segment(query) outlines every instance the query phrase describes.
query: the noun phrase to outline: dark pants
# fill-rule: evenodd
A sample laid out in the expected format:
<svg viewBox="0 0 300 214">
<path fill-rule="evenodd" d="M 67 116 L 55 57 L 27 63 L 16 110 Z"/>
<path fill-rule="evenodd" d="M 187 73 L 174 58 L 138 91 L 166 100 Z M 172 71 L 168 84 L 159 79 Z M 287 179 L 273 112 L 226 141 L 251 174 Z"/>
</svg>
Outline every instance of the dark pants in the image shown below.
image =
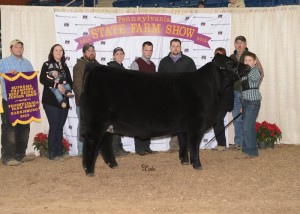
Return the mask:
<svg viewBox="0 0 300 214">
<path fill-rule="evenodd" d="M 43 107 L 45 111 L 49 124 L 48 145 L 48 158 L 50 159 L 54 159 L 55 157 L 62 156 L 64 147 L 62 142 L 63 136 L 63 127 L 67 118 L 68 113 L 68 109 L 61 109 L 48 105 L 44 104 Z"/>
<path fill-rule="evenodd" d="M 150 139 L 141 140 L 141 139 L 135 137 L 134 139 L 135 143 L 135 152 L 143 152 L 141 151 L 149 150 L 150 148 Z"/>
<path fill-rule="evenodd" d="M 112 140 L 113 150 L 115 152 L 122 151 L 123 147 L 123 145 L 121 141 L 121 136 L 116 134 L 113 134 L 113 142 Z"/>
<path fill-rule="evenodd" d="M 19 124 L 13 127 L 11 123 L 10 123 L 8 111 L 8 106 L 7 102 L 3 98 L 2 102 L 3 104 L 3 108 L 4 112 L 1 115 L 2 124 L 1 125 L 1 146 L 2 144 L 1 153 L 2 157 L 1 158 L 3 163 L 10 159 L 11 159 L 21 160 L 24 156 L 25 157 L 29 136 L 30 128 L 30 124 L 23 125 Z"/>
<path fill-rule="evenodd" d="M 224 117 L 226 116 L 227 112 L 228 111 L 220 110 L 219 110 L 217 115 L 217 119 L 216 124 L 213 128 L 214 128 L 214 131 L 218 145 L 219 146 L 226 146 L 226 142 L 224 121 Z"/>
</svg>

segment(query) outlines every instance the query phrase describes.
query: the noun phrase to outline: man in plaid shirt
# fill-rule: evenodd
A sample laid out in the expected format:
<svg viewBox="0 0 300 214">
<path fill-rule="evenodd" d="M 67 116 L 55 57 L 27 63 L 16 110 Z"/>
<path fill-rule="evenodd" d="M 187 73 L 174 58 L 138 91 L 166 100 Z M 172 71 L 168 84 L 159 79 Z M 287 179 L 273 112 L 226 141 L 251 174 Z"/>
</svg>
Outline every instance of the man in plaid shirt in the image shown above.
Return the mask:
<svg viewBox="0 0 300 214">
<path fill-rule="evenodd" d="M 13 166 L 19 165 L 23 162 L 34 160 L 34 156 L 26 156 L 26 152 L 29 136 L 30 128 L 30 124 L 24 124 L 26 125 L 19 124 L 12 126 L 9 119 L 7 97 L 6 89 L 4 81 L 2 77 L 2 94 L 3 98 L 2 101 L 3 109 L 3 113 L 1 113 L 2 126 L 1 133 L 1 146 L 2 144 L 1 153 L 1 157 L 2 163 L 6 165 Z M 22 56 L 24 51 L 23 42 L 17 39 L 10 42 L 10 48 L 11 56 L 7 57 L 0 60 L 0 73 L 10 73 L 15 75 L 19 72 L 29 72 L 34 70 L 30 62 Z"/>
</svg>

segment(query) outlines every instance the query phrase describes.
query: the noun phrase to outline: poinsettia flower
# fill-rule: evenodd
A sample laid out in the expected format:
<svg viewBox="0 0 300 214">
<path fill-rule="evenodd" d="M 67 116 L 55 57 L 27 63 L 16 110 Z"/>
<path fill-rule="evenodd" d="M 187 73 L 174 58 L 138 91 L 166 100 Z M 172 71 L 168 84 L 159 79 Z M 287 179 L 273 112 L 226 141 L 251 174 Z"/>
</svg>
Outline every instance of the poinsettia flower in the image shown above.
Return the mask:
<svg viewBox="0 0 300 214">
<path fill-rule="evenodd" d="M 262 123 L 256 122 L 256 135 L 257 141 L 262 142 L 270 142 L 274 143 L 281 139 L 282 135 L 281 131 L 276 124 L 272 124 L 267 122 L 268 121 L 263 121 Z"/>
<path fill-rule="evenodd" d="M 47 154 L 48 148 L 48 135 L 44 133 L 39 133 L 35 135 L 33 145 L 35 150 L 40 151 L 46 152 Z M 64 146 L 64 153 L 68 153 L 66 152 L 70 151 L 70 146 L 71 146 L 68 140 L 64 138 L 63 137 L 62 143 Z"/>
</svg>

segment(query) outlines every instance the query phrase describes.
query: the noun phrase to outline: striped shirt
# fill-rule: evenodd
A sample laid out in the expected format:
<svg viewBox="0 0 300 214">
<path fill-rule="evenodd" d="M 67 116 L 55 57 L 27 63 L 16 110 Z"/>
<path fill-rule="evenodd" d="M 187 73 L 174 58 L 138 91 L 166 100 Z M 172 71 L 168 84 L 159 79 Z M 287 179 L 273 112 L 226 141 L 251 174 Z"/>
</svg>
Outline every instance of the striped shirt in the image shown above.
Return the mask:
<svg viewBox="0 0 300 214">
<path fill-rule="evenodd" d="M 256 100 L 260 100 L 262 99 L 261 94 L 258 89 L 261 82 L 261 76 L 259 71 L 255 66 L 253 67 L 252 67 L 248 75 L 249 87 L 251 88 L 248 90 L 242 91 L 242 98 L 246 100 L 252 101 Z M 248 77 L 242 77 L 242 80 L 246 79 Z M 250 89 L 253 88 L 255 89 Z"/>
<path fill-rule="evenodd" d="M 32 66 L 30 62 L 26 59 L 22 57 L 21 59 L 16 57 L 13 55 L 9 56 L 0 60 L 0 72 L 3 73 L 7 73 L 11 70 L 15 70 L 18 72 L 29 72 L 34 71 Z M 1 76 L 2 86 L 2 93 L 3 99 L 7 100 L 7 97 L 5 83 L 2 77 Z"/>
</svg>

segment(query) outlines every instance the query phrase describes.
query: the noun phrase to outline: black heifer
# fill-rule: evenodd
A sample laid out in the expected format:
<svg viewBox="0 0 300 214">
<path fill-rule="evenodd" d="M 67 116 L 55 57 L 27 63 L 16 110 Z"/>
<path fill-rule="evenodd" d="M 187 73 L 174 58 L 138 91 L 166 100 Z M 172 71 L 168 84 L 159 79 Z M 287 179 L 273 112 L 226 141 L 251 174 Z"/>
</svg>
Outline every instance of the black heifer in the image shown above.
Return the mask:
<svg viewBox="0 0 300 214">
<path fill-rule="evenodd" d="M 85 80 L 84 91 L 81 97 L 80 106 L 82 119 L 85 124 L 85 138 L 83 152 L 83 166 L 87 175 L 93 175 L 95 163 L 99 149 L 101 149 L 103 157 L 106 163 L 112 167 L 117 165 L 109 142 L 112 135 L 107 133 L 108 126 L 112 125 L 115 133 L 121 134 L 127 136 L 135 136 L 143 139 L 145 138 L 184 133 L 188 142 L 180 146 L 180 158 L 183 164 L 188 162 L 188 147 L 190 154 L 190 162 L 196 170 L 202 168 L 199 156 L 199 145 L 203 136 L 205 131 L 212 127 L 215 123 L 218 110 L 218 105 L 225 87 L 237 80 L 237 71 L 240 76 L 246 75 L 250 68 L 243 64 L 239 64 L 231 59 L 221 55 L 217 55 L 212 61 L 195 72 L 177 73 L 148 73 L 135 71 L 121 70 L 114 68 L 101 65 L 91 64 L 87 67 Z"/>
</svg>

